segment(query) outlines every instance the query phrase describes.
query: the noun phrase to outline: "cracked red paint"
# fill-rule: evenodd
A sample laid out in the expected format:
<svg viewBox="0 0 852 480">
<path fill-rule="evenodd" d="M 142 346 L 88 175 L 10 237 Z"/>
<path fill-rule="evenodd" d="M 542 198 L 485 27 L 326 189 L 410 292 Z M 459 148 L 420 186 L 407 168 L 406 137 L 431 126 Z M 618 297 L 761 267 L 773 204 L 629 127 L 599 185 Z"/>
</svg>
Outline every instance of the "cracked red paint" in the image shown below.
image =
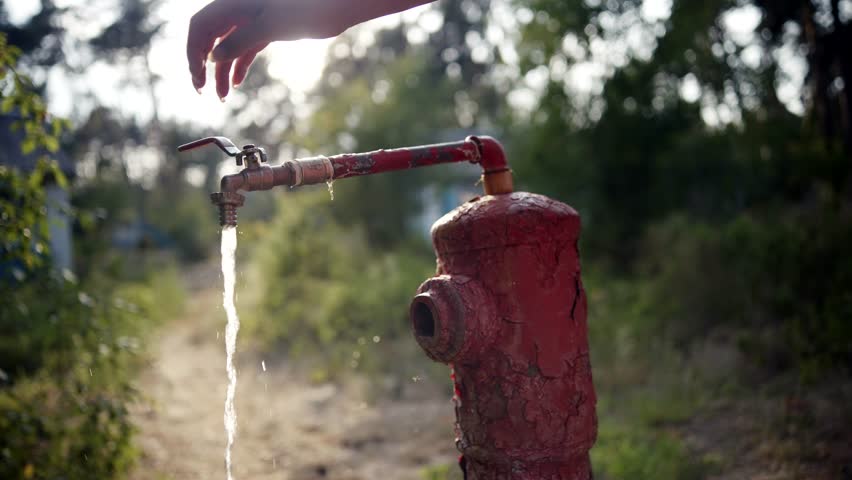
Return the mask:
<svg viewBox="0 0 852 480">
<path fill-rule="evenodd" d="M 577 243 L 580 230 L 580 217 L 571 207 L 540 195 L 520 192 L 477 198 L 443 217 L 433 226 L 432 235 L 438 259 L 438 276 L 422 284 L 412 305 L 412 318 L 421 314 L 420 326 L 415 325 L 415 337 L 431 358 L 451 365 L 455 391 L 457 446 L 463 455 L 462 462 L 467 480 L 523 479 L 586 480 L 591 478 L 588 452 L 596 438 L 595 396 L 588 353 L 585 293 L 582 288 Z M 435 323 L 430 331 L 428 321 L 430 314 Z"/>
<path fill-rule="evenodd" d="M 337 155 L 329 158 L 333 166 L 334 172 L 333 178 L 338 179 L 386 172 L 439 164 L 467 161 L 476 163 L 481 157 L 479 148 L 473 140 L 465 140 L 459 142 L 395 149 L 384 149 L 366 153 Z"/>
</svg>

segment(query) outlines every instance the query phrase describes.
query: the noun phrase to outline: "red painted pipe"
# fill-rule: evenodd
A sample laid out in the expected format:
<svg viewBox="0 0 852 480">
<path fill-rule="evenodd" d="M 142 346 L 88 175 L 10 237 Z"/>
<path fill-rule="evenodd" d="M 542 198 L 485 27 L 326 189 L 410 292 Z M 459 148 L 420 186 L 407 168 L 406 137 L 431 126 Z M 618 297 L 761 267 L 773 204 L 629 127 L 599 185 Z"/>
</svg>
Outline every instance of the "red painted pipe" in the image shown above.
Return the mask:
<svg viewBox="0 0 852 480">
<path fill-rule="evenodd" d="M 465 141 L 472 141 L 477 144 L 481 157 L 480 164 L 485 174 L 504 172 L 509 170 L 508 164 L 503 147 L 498 141 L 491 137 L 487 136 L 470 136 Z"/>
<path fill-rule="evenodd" d="M 379 150 L 365 153 L 351 154 L 343 154 L 329 157 L 334 169 L 334 179 L 340 179 L 355 176 L 368 175 L 446 163 L 451 163 L 467 161 L 473 163 L 479 163 L 481 156 L 477 143 L 471 140 L 406 148 Z"/>
<path fill-rule="evenodd" d="M 497 194 L 510 193 L 513 189 L 511 174 L 503 148 L 495 139 L 485 136 L 470 136 L 463 141 L 457 142 L 369 152 L 357 154 L 345 154 L 329 157 L 334 173 L 334 179 L 373 174 L 439 164 L 465 161 L 480 164 L 483 170 L 483 181 L 486 194 Z"/>
</svg>

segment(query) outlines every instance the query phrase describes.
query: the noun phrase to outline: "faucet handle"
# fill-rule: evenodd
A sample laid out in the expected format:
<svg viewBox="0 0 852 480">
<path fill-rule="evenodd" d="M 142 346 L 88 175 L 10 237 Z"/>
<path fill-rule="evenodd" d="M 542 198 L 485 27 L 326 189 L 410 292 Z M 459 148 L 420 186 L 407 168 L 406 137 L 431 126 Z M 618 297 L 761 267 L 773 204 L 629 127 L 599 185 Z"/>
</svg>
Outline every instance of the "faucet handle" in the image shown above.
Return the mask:
<svg viewBox="0 0 852 480">
<path fill-rule="evenodd" d="M 223 151 L 230 156 L 234 157 L 238 155 L 241 151 L 235 144 L 226 137 L 218 136 L 213 136 L 204 138 L 184 144 L 178 147 L 178 151 L 182 152 L 201 147 L 212 143 L 219 147 Z"/>
<path fill-rule="evenodd" d="M 210 144 L 214 144 L 231 157 L 236 157 L 236 162 L 238 166 L 243 166 L 244 159 L 248 159 L 249 166 L 255 167 L 260 163 L 267 163 L 267 155 L 265 150 L 252 144 L 245 145 L 243 149 L 239 149 L 232 141 L 225 137 L 221 136 L 211 136 L 187 143 L 178 147 L 178 152 L 183 152 L 204 146 Z"/>
<path fill-rule="evenodd" d="M 265 163 L 269 160 L 267 154 L 264 148 L 251 144 L 243 145 L 243 150 L 238 154 L 236 156 L 236 161 L 237 165 L 242 166 L 244 161 L 245 160 L 249 168 L 258 168 L 260 163 Z"/>
</svg>

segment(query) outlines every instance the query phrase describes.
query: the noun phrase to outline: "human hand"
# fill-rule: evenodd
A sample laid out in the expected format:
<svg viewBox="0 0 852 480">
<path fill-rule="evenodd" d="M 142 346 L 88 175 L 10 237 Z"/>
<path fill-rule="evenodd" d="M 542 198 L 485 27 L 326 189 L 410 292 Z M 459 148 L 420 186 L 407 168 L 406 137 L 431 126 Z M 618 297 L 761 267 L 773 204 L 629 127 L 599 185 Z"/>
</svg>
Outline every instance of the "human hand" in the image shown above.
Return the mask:
<svg viewBox="0 0 852 480">
<path fill-rule="evenodd" d="M 335 36 L 348 28 L 345 15 L 341 15 L 340 8 L 341 0 L 215 0 L 195 14 L 189 24 L 189 34 L 186 46 L 186 53 L 193 86 L 200 91 L 206 81 L 208 55 L 216 64 L 216 92 L 222 100 L 227 96 L 231 85 L 238 86 L 245 78 L 256 55 L 271 42 L 278 40 L 295 40 L 305 38 L 326 38 Z"/>
<path fill-rule="evenodd" d="M 191 18 L 187 44 L 187 57 L 194 87 L 199 90 L 206 84 L 206 61 L 212 50 L 211 58 L 215 63 L 216 94 L 224 101 L 231 85 L 235 87 L 242 83 L 256 55 L 272 41 L 312 38 L 327 38 L 336 36 L 355 24 L 384 15 L 404 10 L 432 0 L 214 0 Z"/>
</svg>

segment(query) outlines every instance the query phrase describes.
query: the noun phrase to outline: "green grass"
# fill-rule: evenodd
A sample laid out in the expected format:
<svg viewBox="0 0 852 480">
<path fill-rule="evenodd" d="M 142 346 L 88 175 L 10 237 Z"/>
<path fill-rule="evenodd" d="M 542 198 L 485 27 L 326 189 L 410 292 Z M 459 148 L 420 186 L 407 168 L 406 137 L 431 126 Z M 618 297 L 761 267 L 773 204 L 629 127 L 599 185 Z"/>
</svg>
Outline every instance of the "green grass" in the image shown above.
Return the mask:
<svg viewBox="0 0 852 480">
<path fill-rule="evenodd" d="M 458 465 L 454 463 L 449 463 L 447 464 L 433 465 L 420 469 L 420 475 L 423 480 L 461 480 L 462 476 L 461 471 Z"/>
<path fill-rule="evenodd" d="M 696 458 L 686 447 L 677 432 L 677 426 L 690 419 L 708 398 L 708 387 L 690 365 L 684 354 L 678 351 L 652 314 L 654 308 L 647 308 L 646 287 L 634 281 L 608 277 L 587 266 L 584 281 L 589 300 L 590 344 L 594 379 L 598 397 L 599 432 L 597 441 L 590 454 L 596 478 L 634 480 L 701 479 L 716 468 L 717 462 L 712 459 Z"/>
<path fill-rule="evenodd" d="M 640 426 L 634 421 L 620 419 L 614 416 L 602 416 L 599 426 L 599 434 L 597 442 L 591 453 L 593 469 L 598 479 L 652 480 L 675 479 L 693 480 L 703 478 L 715 469 L 716 461 L 709 458 L 695 458 L 683 445 L 676 433 L 662 429 Z"/>
</svg>

